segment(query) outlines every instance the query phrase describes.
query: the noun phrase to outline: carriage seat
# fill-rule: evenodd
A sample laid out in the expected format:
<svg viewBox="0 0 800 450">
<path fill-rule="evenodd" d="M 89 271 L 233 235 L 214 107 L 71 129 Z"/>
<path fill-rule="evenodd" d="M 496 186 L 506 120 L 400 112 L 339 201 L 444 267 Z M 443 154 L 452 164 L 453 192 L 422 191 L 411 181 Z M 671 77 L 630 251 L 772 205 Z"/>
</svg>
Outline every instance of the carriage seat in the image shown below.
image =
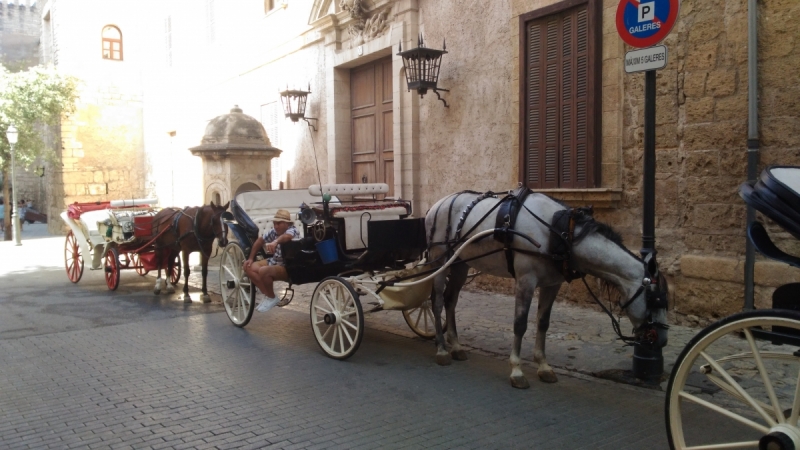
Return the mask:
<svg viewBox="0 0 800 450">
<path fill-rule="evenodd" d="M 739 189 L 740 195 L 746 203 L 761 212 L 774 221 L 795 237 L 800 239 L 800 167 L 780 166 L 775 166 L 764 169 L 756 183 L 748 182 L 742 184 Z"/>
<path fill-rule="evenodd" d="M 235 219 L 247 229 L 248 233 L 257 233 L 259 237 L 273 228 L 272 219 L 279 209 L 286 209 L 294 219 L 294 224 L 299 230 L 303 229 L 302 223 L 296 218 L 302 203 L 311 204 L 320 200 L 308 194 L 306 189 L 287 190 L 251 191 L 241 193 L 236 195 L 231 205 L 231 210 Z"/>
<path fill-rule="evenodd" d="M 329 213 L 332 218 L 341 218 L 344 222 L 346 250 L 356 250 L 365 249 L 368 245 L 368 223 L 372 221 L 395 220 L 407 217 L 412 213 L 410 201 L 389 199 L 378 200 L 377 196 L 387 194 L 389 190 L 387 183 L 364 184 L 345 184 L 323 185 L 311 185 L 308 190 L 309 194 L 319 197 L 324 193 L 340 196 L 352 196 L 356 198 L 362 198 L 366 196 L 372 196 L 373 200 L 360 201 L 345 203 L 329 203 Z M 312 206 L 319 217 L 323 212 L 323 208 L 318 205 Z"/>
</svg>

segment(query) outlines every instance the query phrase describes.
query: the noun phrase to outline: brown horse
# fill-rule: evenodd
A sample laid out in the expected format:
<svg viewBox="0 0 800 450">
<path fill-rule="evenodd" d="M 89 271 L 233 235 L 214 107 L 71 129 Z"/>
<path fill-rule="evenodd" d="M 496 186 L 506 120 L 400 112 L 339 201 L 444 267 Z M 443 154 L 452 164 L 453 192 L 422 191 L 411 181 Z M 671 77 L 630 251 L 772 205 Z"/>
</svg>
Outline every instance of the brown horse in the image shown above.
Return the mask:
<svg viewBox="0 0 800 450">
<path fill-rule="evenodd" d="M 188 291 L 189 263 L 189 254 L 197 251 L 201 252 L 202 280 L 202 292 L 201 299 L 203 303 L 211 302 L 207 290 L 208 261 L 211 254 L 214 239 L 219 240 L 218 245 L 223 247 L 227 244 L 226 231 L 220 215 L 228 208 L 229 203 L 222 206 L 217 206 L 212 203 L 201 207 L 187 207 L 183 209 L 171 208 L 166 208 L 157 213 L 153 220 L 154 234 L 161 234 L 155 242 L 157 261 L 167 261 L 167 273 L 172 273 L 172 265 L 179 251 L 182 255 L 184 279 L 183 297 L 185 304 L 192 301 Z M 165 293 L 174 293 L 174 286 L 162 279 L 160 266 L 154 290 L 154 294 L 160 294 L 163 287 Z"/>
</svg>

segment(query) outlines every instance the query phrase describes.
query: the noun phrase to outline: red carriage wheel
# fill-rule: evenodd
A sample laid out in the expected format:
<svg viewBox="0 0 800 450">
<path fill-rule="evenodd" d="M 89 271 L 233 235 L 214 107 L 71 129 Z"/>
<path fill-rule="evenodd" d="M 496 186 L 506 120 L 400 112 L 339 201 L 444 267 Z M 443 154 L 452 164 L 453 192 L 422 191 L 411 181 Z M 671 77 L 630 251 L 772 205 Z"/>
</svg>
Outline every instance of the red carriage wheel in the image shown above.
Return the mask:
<svg viewBox="0 0 800 450">
<path fill-rule="evenodd" d="M 180 279 L 181 273 L 181 263 L 180 254 L 175 256 L 173 263 L 172 270 L 168 270 L 169 282 L 173 285 L 177 285 Z"/>
<path fill-rule="evenodd" d="M 77 283 L 82 277 L 84 266 L 84 262 L 81 249 L 76 237 L 71 230 L 66 237 L 65 246 L 65 267 L 69 280 L 73 283 Z"/>
<path fill-rule="evenodd" d="M 117 289 L 120 281 L 120 272 L 119 253 L 116 247 L 112 247 L 106 252 L 104 269 L 106 282 L 109 289 L 113 291 Z"/>
<path fill-rule="evenodd" d="M 130 257 L 131 265 L 140 276 L 145 276 L 150 271 L 143 267 L 143 264 L 138 254 L 134 253 L 130 253 Z"/>
</svg>

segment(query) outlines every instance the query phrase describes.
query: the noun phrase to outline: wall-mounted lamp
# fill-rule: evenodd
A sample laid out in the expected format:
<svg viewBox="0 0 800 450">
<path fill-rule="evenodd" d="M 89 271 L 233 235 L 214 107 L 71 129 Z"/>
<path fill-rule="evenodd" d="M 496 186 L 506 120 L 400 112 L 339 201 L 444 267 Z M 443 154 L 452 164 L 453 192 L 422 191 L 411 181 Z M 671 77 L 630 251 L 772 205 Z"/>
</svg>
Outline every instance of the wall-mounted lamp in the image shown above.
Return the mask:
<svg viewBox="0 0 800 450">
<path fill-rule="evenodd" d="M 307 97 L 310 92 L 310 84 L 308 91 L 287 89 L 281 92 L 280 91 L 281 101 L 283 106 L 285 117 L 290 118 L 294 123 L 301 119 L 305 120 L 314 131 L 317 131 L 316 127 L 309 121 L 313 120 L 316 124 L 317 118 L 305 117 Z"/>
<path fill-rule="evenodd" d="M 43 177 L 45 173 L 45 167 L 43 166 L 36 166 L 34 169 L 34 174 L 35 174 L 40 177 Z"/>
<path fill-rule="evenodd" d="M 444 103 L 445 107 L 449 107 L 446 101 L 439 95 L 438 91 L 450 92 L 449 90 L 437 87 L 442 55 L 447 53 L 446 48 L 446 42 L 443 41 L 443 50 L 425 48 L 422 36 L 421 34 L 418 39 L 418 47 L 410 50 L 402 51 L 402 44 L 399 44 L 399 51 L 398 55 L 402 57 L 409 91 L 413 89 L 417 91 L 422 98 L 429 89 L 433 90 L 439 99 Z"/>
</svg>

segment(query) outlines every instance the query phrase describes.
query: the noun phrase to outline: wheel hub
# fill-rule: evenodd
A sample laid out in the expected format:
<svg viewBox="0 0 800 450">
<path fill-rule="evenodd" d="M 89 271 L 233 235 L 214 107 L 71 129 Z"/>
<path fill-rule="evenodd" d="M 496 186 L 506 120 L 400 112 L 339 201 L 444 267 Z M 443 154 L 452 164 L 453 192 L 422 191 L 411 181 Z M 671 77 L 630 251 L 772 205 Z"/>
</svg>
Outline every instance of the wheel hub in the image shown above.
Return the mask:
<svg viewBox="0 0 800 450">
<path fill-rule="evenodd" d="M 236 289 L 238 284 L 236 281 L 237 280 L 228 280 L 226 283 L 226 287 L 229 289 Z"/>
<path fill-rule="evenodd" d="M 335 313 L 326 313 L 323 317 L 323 321 L 328 325 L 332 325 L 336 323 L 337 322 L 337 318 Z"/>
<path fill-rule="evenodd" d="M 770 430 L 770 433 L 762 437 L 759 441 L 759 450 L 793 450 L 800 449 L 800 434 L 797 428 L 782 424 L 781 424 L 774 427 Z"/>
</svg>

